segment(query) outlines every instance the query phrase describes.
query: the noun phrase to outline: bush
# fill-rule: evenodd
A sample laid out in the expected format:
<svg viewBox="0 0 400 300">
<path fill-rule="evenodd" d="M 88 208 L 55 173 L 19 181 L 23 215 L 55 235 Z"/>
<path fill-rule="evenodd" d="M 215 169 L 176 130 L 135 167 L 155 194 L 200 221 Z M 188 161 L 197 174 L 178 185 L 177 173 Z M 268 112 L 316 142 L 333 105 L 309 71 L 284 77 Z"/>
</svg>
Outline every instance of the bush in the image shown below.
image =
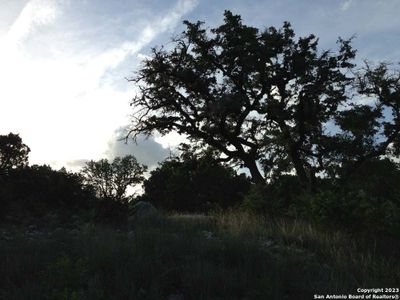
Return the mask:
<svg viewBox="0 0 400 300">
<path fill-rule="evenodd" d="M 58 211 L 62 218 L 68 218 L 69 215 L 76 214 L 80 212 L 86 212 L 92 208 L 96 200 L 93 192 L 90 188 L 83 186 L 82 179 L 79 175 L 73 173 L 69 173 L 64 170 L 57 171 L 53 170 L 48 166 L 35 166 L 12 170 L 3 180 L 0 186 L 0 202 L 3 219 L 6 216 L 13 216 L 18 218 L 18 216 L 40 218 L 52 211 Z"/>
<path fill-rule="evenodd" d="M 171 159 L 163 162 L 156 170 L 152 171 L 149 179 L 144 182 L 144 195 L 140 197 L 140 200 L 149 201 L 157 207 L 162 209 L 186 212 L 204 212 L 220 208 L 223 209 L 237 205 L 242 201 L 245 194 L 249 190 L 250 184 L 249 180 L 243 175 L 237 175 L 235 171 L 231 168 L 224 166 L 210 155 L 205 154 L 199 157 L 186 155 L 181 158 Z"/>
<path fill-rule="evenodd" d="M 244 200 L 242 207 L 248 210 L 255 212 L 266 214 L 270 216 L 275 216 L 288 214 L 290 207 L 298 201 L 303 192 L 301 185 L 296 176 L 286 175 L 274 180 L 274 182 L 267 185 L 253 185 Z"/>
<path fill-rule="evenodd" d="M 122 225 L 126 223 L 128 215 L 128 204 L 123 202 L 115 201 L 115 199 L 110 199 L 106 198 L 98 201 L 98 202 L 94 210 L 94 221 L 97 223 L 113 225 Z"/>
<path fill-rule="evenodd" d="M 393 234 L 400 234 L 400 198 L 396 201 L 389 199 L 384 199 L 368 195 L 364 190 L 349 191 L 344 190 L 336 191 L 330 190 L 322 191 L 311 197 L 309 202 L 303 211 L 308 211 L 308 216 L 320 223 L 332 223 L 350 228 L 353 230 L 367 230 L 373 232 L 379 232 L 386 231 Z"/>
<path fill-rule="evenodd" d="M 302 190 L 300 185 L 295 176 L 283 176 L 267 186 L 254 186 L 246 197 L 243 205 L 245 209 L 266 213 L 273 216 L 282 216 L 299 217 L 312 220 L 318 223 L 339 225 L 354 230 L 365 230 L 377 232 L 386 232 L 396 235 L 400 235 L 400 185 L 400 173 L 399 166 L 389 160 L 385 159 L 365 163 L 360 169 L 345 181 L 336 181 L 324 179 L 320 179 L 317 185 L 319 189 L 312 193 Z"/>
</svg>

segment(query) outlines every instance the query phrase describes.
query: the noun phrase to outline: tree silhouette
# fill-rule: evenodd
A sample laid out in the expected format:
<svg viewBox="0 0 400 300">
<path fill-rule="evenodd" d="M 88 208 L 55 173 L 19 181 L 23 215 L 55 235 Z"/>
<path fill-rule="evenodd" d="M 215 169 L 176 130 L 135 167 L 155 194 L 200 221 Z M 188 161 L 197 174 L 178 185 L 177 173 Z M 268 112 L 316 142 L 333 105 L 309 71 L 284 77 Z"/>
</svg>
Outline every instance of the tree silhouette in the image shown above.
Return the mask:
<svg viewBox="0 0 400 300">
<path fill-rule="evenodd" d="M 24 144 L 18 134 L 9 133 L 8 135 L 0 135 L 0 174 L 8 173 L 10 170 L 26 166 L 28 163 L 28 155 L 31 149 L 26 145 Z"/>
<path fill-rule="evenodd" d="M 248 168 L 254 182 L 262 183 L 288 173 L 295 172 L 304 188 L 314 190 L 317 173 L 334 178 L 350 176 L 364 162 L 389 153 L 399 153 L 400 112 L 400 77 L 398 71 L 391 72 L 387 65 L 369 66 L 357 71 L 353 62 L 356 51 L 352 49 L 350 40 L 338 39 L 338 51 L 318 51 L 318 38 L 313 35 L 296 39 L 290 24 L 285 22 L 282 28 L 270 27 L 264 30 L 244 25 L 239 16 L 225 10 L 224 25 L 208 30 L 204 29 L 202 22 L 192 23 L 185 20 L 186 30 L 179 37 L 173 40 L 175 47 L 171 50 L 153 48 L 152 57 L 145 60 L 136 77 L 132 79 L 140 87 L 140 92 L 132 101 L 132 106 L 136 108 L 131 129 L 134 137 L 143 133 L 149 135 L 156 131 L 163 134 L 173 131 L 187 135 L 193 143 L 214 148 L 221 157 Z M 370 104 L 361 105 L 359 100 L 367 100 Z"/>
<path fill-rule="evenodd" d="M 144 180 L 143 173 L 146 171 L 147 167 L 138 163 L 135 157 L 130 155 L 121 158 L 117 156 L 111 163 L 106 159 L 102 159 L 98 161 L 89 161 L 81 172 L 85 179 L 86 183 L 94 187 L 98 196 L 104 199 L 112 199 L 119 202 L 124 202 L 127 200 L 126 193 L 128 187 L 139 183 Z"/>
<path fill-rule="evenodd" d="M 73 214 L 78 214 L 87 212 L 94 207 L 96 198 L 93 190 L 89 187 L 84 185 L 82 177 L 78 174 L 68 172 L 64 169 L 58 170 L 53 170 L 50 166 L 44 165 L 35 165 L 22 168 L 13 169 L 0 185 L 0 216 L 8 215 L 15 218 L 14 222 L 23 222 L 31 217 L 42 217 L 51 212 L 57 212 L 60 218 L 66 219 Z"/>
<path fill-rule="evenodd" d="M 178 157 L 172 157 L 161 163 L 159 167 L 151 172 L 150 176 L 144 183 L 144 194 L 141 199 L 152 203 L 156 206 L 168 210 L 188 212 L 201 211 L 206 211 L 211 209 L 220 208 L 224 209 L 239 204 L 250 187 L 250 181 L 243 175 L 238 175 L 234 169 L 224 165 L 216 159 L 212 151 L 204 151 L 197 153 L 191 148 L 186 145 L 181 146 L 181 155 Z"/>
</svg>

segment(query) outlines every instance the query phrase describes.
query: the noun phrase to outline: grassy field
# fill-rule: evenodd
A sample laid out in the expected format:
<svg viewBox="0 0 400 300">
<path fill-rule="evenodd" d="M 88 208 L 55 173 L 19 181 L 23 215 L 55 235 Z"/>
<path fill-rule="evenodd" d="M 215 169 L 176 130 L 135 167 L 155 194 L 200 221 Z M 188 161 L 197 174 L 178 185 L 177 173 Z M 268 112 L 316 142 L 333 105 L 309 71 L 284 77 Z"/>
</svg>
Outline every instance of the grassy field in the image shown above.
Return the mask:
<svg viewBox="0 0 400 300">
<path fill-rule="evenodd" d="M 109 227 L 77 222 L 60 227 L 43 224 L 39 226 L 2 226 L 0 230 L 0 299 L 197 299 L 312 299 L 313 294 L 354 292 L 359 287 L 396 287 L 400 281 L 400 263 L 396 252 L 382 251 L 392 246 L 383 244 L 371 237 L 354 237 L 339 231 L 318 228 L 309 224 L 293 220 L 272 221 L 258 216 L 234 212 L 209 216 L 183 215 L 175 214 L 164 217 L 147 218 L 121 228 Z"/>
</svg>

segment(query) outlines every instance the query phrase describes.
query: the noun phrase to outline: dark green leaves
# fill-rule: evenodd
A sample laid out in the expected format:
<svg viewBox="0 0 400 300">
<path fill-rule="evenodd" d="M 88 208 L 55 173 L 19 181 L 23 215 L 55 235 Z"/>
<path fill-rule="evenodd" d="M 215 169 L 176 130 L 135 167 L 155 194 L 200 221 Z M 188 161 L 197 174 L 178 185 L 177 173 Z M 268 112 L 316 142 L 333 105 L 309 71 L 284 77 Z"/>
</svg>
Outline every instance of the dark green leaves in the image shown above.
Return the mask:
<svg viewBox="0 0 400 300">
<path fill-rule="evenodd" d="M 131 128 L 134 134 L 158 132 L 163 134 L 174 131 L 188 135 L 191 141 L 210 146 L 229 159 L 249 168 L 254 181 L 261 182 L 288 172 L 295 172 L 304 186 L 311 186 L 318 173 L 340 176 L 333 172 L 351 164 L 356 168 L 365 161 L 386 154 L 389 148 L 398 148 L 400 127 L 399 72 L 391 72 L 386 64 L 373 67 L 367 64 L 365 70 L 357 70 L 353 61 L 356 52 L 351 45 L 351 40 L 338 39 L 338 50 L 319 51 L 318 38 L 313 35 L 297 38 L 289 22 L 285 22 L 281 28 L 272 27 L 260 29 L 243 24 L 241 17 L 225 10 L 223 24 L 214 28 L 206 29 L 203 22 L 183 22 L 188 28 L 174 41 L 174 48 L 170 51 L 154 49 L 153 57 L 145 62 L 134 81 L 138 84 L 141 92 L 132 102 L 133 106 L 143 108 L 136 116 Z M 262 161 L 263 171 L 256 163 Z"/>
</svg>

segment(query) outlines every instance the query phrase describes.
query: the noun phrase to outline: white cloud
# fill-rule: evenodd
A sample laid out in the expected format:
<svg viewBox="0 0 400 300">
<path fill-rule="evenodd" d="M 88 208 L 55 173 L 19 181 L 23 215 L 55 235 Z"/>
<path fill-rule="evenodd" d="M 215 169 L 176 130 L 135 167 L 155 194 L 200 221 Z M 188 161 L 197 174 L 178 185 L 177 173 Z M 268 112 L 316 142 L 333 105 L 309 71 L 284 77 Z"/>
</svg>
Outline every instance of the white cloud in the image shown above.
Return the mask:
<svg viewBox="0 0 400 300">
<path fill-rule="evenodd" d="M 135 143 L 132 139 L 125 139 L 128 131 L 123 126 L 115 131 L 113 136 L 108 145 L 108 150 L 106 153 L 107 159 L 111 160 L 118 156 L 121 157 L 128 155 L 134 155 L 138 161 L 138 162 L 146 165 L 150 168 L 156 167 L 158 163 L 164 160 L 169 154 L 169 149 L 165 148 L 152 137 L 139 136 Z"/>
<path fill-rule="evenodd" d="M 181 143 L 189 143 L 188 136 L 180 134 L 176 132 L 171 132 L 163 136 L 159 135 L 160 134 L 155 135 L 154 140 L 165 148 L 167 149 L 176 150 Z"/>
<path fill-rule="evenodd" d="M 340 6 L 340 8 L 343 12 L 344 11 L 348 10 L 352 3 L 352 0 L 345 0 L 347 1 L 343 1 Z"/>
<path fill-rule="evenodd" d="M 109 73 L 129 58 L 135 59 L 140 50 L 160 34 L 175 27 L 183 15 L 195 7 L 198 1 L 188 0 L 178 1 L 174 7 L 163 17 L 157 20 L 152 20 L 143 28 L 142 33 L 133 40 L 123 42 L 117 47 L 105 50 L 87 60 L 87 55 L 61 55 L 64 47 L 75 47 L 64 41 L 54 45 L 41 45 L 45 47 L 56 47 L 55 56 L 47 57 L 38 57 L 34 55 L 42 49 L 32 49 L 27 40 L 40 36 L 42 28 L 48 27 L 57 22 L 63 8 L 62 3 L 48 0 L 32 0 L 27 3 L 5 36 L 0 42 L 0 81 L 2 85 L 0 92 L 0 135 L 11 131 L 20 133 L 24 141 L 32 150 L 30 157 L 31 163 L 50 163 L 54 166 L 66 165 L 68 161 L 87 159 L 98 159 L 104 156 L 107 149 L 109 140 L 113 135 L 115 129 L 128 122 L 128 116 L 130 112 L 129 101 L 133 95 L 133 91 L 121 91 L 114 86 L 115 82 L 124 81 L 124 74 L 118 74 L 119 78 Z M 113 76 L 113 81 L 103 80 L 107 76 Z"/>
<path fill-rule="evenodd" d="M 154 20 L 143 28 L 142 33 L 138 38 L 133 41 L 128 41 L 116 48 L 108 50 L 96 57 L 90 65 L 89 69 L 95 73 L 104 73 L 109 68 L 115 68 L 130 55 L 137 54 L 144 46 L 148 44 L 158 35 L 166 31 L 170 31 L 175 27 L 182 17 L 185 14 L 192 10 L 197 4 L 199 0 L 179 0 L 173 8 L 162 18 L 158 20 Z"/>
<path fill-rule="evenodd" d="M 55 20 L 59 11 L 57 8 L 57 5 L 55 1 L 45 0 L 30 0 L 25 6 L 14 23 L 13 24 L 5 37 L 7 45 L 13 44 L 17 44 L 21 42 L 34 30 L 36 26 L 46 25 L 49 24 Z"/>
</svg>

